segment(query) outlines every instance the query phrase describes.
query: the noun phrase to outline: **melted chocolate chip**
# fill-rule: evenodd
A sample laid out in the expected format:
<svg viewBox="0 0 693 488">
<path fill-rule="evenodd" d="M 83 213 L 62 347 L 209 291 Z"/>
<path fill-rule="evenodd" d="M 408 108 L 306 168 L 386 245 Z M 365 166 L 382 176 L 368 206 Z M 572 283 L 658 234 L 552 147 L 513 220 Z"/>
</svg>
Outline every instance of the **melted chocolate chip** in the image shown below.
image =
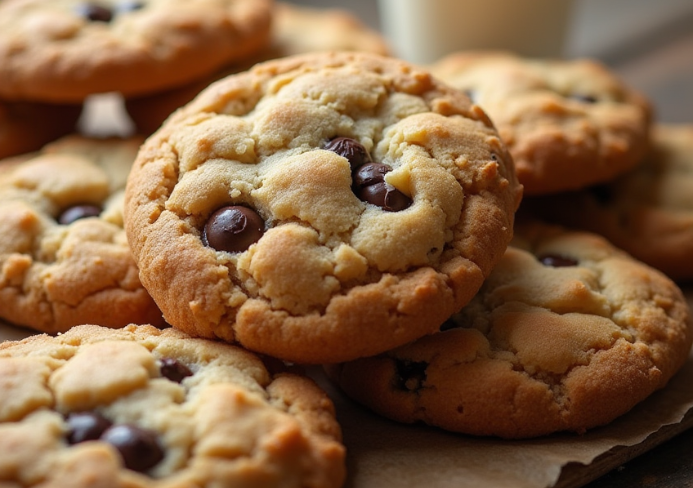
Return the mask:
<svg viewBox="0 0 693 488">
<path fill-rule="evenodd" d="M 177 383 L 181 383 L 184 378 L 193 375 L 192 371 L 188 367 L 181 363 L 177 359 L 171 358 L 162 358 L 160 361 L 160 371 L 162 376 Z"/>
<path fill-rule="evenodd" d="M 331 151 L 345 158 L 349 161 L 352 171 L 365 164 L 370 162 L 371 160 L 370 156 L 364 146 L 354 139 L 346 137 L 338 137 L 331 140 L 325 145 L 324 149 Z"/>
<path fill-rule="evenodd" d="M 361 188 L 357 195 L 362 200 L 378 206 L 387 211 L 398 211 L 403 210 L 411 205 L 411 199 L 395 188 L 391 185 L 385 182 L 381 182 Z"/>
<path fill-rule="evenodd" d="M 593 104 L 597 102 L 598 101 L 596 97 L 590 95 L 580 94 L 574 94 L 570 96 L 570 98 L 577 101 L 588 104 Z"/>
<path fill-rule="evenodd" d="M 90 440 L 98 439 L 112 424 L 110 421 L 97 412 L 76 412 L 68 414 L 66 420 L 69 430 L 67 435 L 67 439 L 70 444 L 75 444 Z"/>
<path fill-rule="evenodd" d="M 399 211 L 411 206 L 411 199 L 395 188 L 384 181 L 385 174 L 392 170 L 390 167 L 381 163 L 367 163 L 358 168 L 353 177 L 353 189 L 356 195 L 363 201 L 379 206 L 385 210 L 390 211 Z"/>
<path fill-rule="evenodd" d="M 559 267 L 567 267 L 576 266 L 578 263 L 578 261 L 572 258 L 555 254 L 546 254 L 538 257 L 539 261 L 546 266 Z"/>
<path fill-rule="evenodd" d="M 208 246 L 220 251 L 234 252 L 243 252 L 260 239 L 264 232 L 264 221 L 256 212 L 249 208 L 242 206 L 227 206 L 219 209 L 212 214 L 204 227 L 202 238 L 203 242 Z"/>
<path fill-rule="evenodd" d="M 397 360 L 396 362 L 397 376 L 395 380 L 397 388 L 409 391 L 415 391 L 421 389 L 426 379 L 426 371 L 428 364 L 424 362 L 407 361 Z"/>
<path fill-rule="evenodd" d="M 370 162 L 361 166 L 353 173 L 353 185 L 357 192 L 362 188 L 371 185 L 384 182 L 384 175 L 392 170 L 389 166 L 381 163 L 374 163 Z"/>
<path fill-rule="evenodd" d="M 101 208 L 97 206 L 88 204 L 81 205 L 77 205 L 67 208 L 58 218 L 58 222 L 62 225 L 68 225 L 75 221 L 83 218 L 99 216 L 101 212 Z"/>
<path fill-rule="evenodd" d="M 100 22 L 105 22 L 107 23 L 111 21 L 113 17 L 113 13 L 110 9 L 97 4 L 91 3 L 82 3 L 77 6 L 77 10 L 80 15 L 85 18 L 91 21 Z"/>
<path fill-rule="evenodd" d="M 119 424 L 113 426 L 108 429 L 101 435 L 100 440 L 107 442 L 116 448 L 121 455 L 125 466 L 129 469 L 140 472 L 144 472 L 153 467 L 163 459 L 164 455 L 162 448 L 159 444 L 155 433 L 149 430 L 143 429 L 133 425 L 125 424 Z"/>
</svg>

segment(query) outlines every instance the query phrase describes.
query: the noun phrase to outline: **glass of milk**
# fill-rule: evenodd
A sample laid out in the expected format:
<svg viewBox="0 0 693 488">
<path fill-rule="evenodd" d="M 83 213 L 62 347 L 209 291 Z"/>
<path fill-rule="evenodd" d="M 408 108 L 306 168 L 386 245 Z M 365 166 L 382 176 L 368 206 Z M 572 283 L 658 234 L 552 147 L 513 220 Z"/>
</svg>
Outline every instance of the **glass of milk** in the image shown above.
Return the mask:
<svg viewBox="0 0 693 488">
<path fill-rule="evenodd" d="M 388 39 L 395 56 L 413 63 L 423 64 L 430 63 L 451 52 L 462 50 L 497 49 L 508 50 L 526 57 L 562 57 L 568 33 L 572 0 L 378 0 L 382 31 Z"/>
</svg>

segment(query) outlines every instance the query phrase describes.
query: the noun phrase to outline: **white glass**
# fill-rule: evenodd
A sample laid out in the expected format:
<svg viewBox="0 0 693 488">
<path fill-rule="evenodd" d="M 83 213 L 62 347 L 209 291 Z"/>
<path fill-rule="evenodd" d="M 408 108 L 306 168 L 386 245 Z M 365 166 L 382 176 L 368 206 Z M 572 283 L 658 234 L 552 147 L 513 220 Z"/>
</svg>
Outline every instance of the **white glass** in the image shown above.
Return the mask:
<svg viewBox="0 0 693 488">
<path fill-rule="evenodd" d="M 382 29 L 389 41 L 396 56 L 414 63 L 430 63 L 451 52 L 468 49 L 498 49 L 509 50 L 526 57 L 559 57 L 563 55 L 565 41 L 568 36 L 569 23 L 572 0 L 378 0 Z"/>
</svg>

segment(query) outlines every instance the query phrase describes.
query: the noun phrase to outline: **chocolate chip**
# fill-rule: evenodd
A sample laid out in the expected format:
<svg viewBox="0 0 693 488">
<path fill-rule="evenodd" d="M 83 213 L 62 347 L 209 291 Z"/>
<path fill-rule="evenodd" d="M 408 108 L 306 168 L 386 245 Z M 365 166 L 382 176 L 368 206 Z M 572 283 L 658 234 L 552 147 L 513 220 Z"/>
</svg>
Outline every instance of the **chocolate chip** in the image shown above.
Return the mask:
<svg viewBox="0 0 693 488">
<path fill-rule="evenodd" d="M 181 383 L 184 378 L 193 375 L 192 371 L 186 366 L 174 358 L 162 358 L 160 361 L 160 371 L 162 376 L 177 383 Z"/>
<path fill-rule="evenodd" d="M 387 211 L 398 211 L 403 210 L 411 205 L 411 199 L 395 188 L 391 185 L 385 182 L 381 182 L 361 188 L 357 196 L 362 200 L 378 206 Z"/>
<path fill-rule="evenodd" d="M 398 360 L 396 362 L 397 377 L 395 378 L 396 386 L 400 389 L 410 391 L 415 391 L 421 389 L 426 379 L 426 371 L 428 364 L 425 362 L 421 362 Z"/>
<path fill-rule="evenodd" d="M 328 142 L 325 146 L 324 149 L 331 151 L 345 158 L 349 161 L 352 171 L 365 164 L 370 162 L 371 158 L 364 146 L 354 139 L 346 137 L 336 137 Z"/>
<path fill-rule="evenodd" d="M 389 166 L 381 163 L 375 163 L 371 162 L 361 166 L 353 173 L 353 186 L 359 191 L 361 188 L 378 183 L 384 182 L 384 175 L 392 170 Z"/>
<path fill-rule="evenodd" d="M 598 101 L 596 97 L 590 95 L 582 94 L 574 94 L 570 96 L 570 98 L 579 102 L 589 104 L 593 104 L 597 102 Z"/>
<path fill-rule="evenodd" d="M 113 13 L 110 9 L 97 4 L 91 3 L 82 3 L 77 6 L 77 12 L 83 17 L 91 21 L 101 22 L 105 22 L 107 23 L 111 21 L 113 17 Z"/>
<path fill-rule="evenodd" d="M 75 444 L 90 440 L 98 439 L 112 424 L 110 421 L 97 412 L 73 412 L 68 415 L 66 420 L 69 430 L 67 435 L 67 439 L 70 444 Z"/>
<path fill-rule="evenodd" d="M 242 206 L 227 206 L 219 209 L 212 214 L 204 227 L 202 238 L 204 244 L 217 250 L 235 253 L 244 251 L 261 238 L 264 232 L 264 221 L 256 212 L 249 208 Z"/>
<path fill-rule="evenodd" d="M 546 266 L 559 267 L 565 267 L 576 266 L 578 263 L 578 261 L 572 258 L 556 254 L 546 254 L 538 257 L 539 261 Z"/>
<path fill-rule="evenodd" d="M 119 424 L 113 426 L 108 429 L 101 435 L 100 440 L 107 442 L 116 448 L 121 455 L 125 466 L 129 469 L 140 472 L 143 472 L 153 467 L 161 461 L 165 456 L 154 432 L 129 424 Z"/>
<path fill-rule="evenodd" d="M 392 170 L 390 167 L 381 163 L 367 163 L 358 168 L 353 177 L 353 189 L 356 195 L 363 201 L 379 206 L 385 210 L 390 211 L 399 211 L 411 206 L 411 199 L 395 188 L 384 181 L 385 174 Z"/>
<path fill-rule="evenodd" d="M 99 216 L 101 212 L 101 208 L 95 205 L 84 204 L 82 205 L 77 205 L 67 208 L 58 218 L 58 222 L 62 225 L 68 225 L 77 220 L 89 217 Z"/>
</svg>

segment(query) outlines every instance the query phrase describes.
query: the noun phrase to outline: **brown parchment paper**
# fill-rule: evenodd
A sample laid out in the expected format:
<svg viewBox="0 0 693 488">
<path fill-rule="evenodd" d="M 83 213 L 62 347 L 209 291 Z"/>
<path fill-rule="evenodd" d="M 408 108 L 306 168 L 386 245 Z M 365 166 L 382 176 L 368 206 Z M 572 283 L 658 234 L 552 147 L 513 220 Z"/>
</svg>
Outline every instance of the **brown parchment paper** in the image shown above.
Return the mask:
<svg viewBox="0 0 693 488">
<path fill-rule="evenodd" d="M 565 467 L 577 463 L 587 465 L 584 469 L 588 471 L 593 460 L 619 446 L 637 446 L 666 426 L 679 423 L 693 406 L 693 353 L 686 364 L 665 388 L 655 393 L 628 413 L 605 427 L 595 429 L 583 435 L 566 434 L 524 441 L 509 441 L 460 435 L 421 425 L 402 425 L 380 417 L 347 399 L 327 381 L 319 368 L 313 368 L 308 372 L 328 393 L 335 403 L 347 450 L 348 477 L 345 488 L 407 488 L 411 487 L 442 488 L 490 487 L 499 488 L 545 488 L 555 486 Z M 30 335 L 30 331 L 0 323 L 0 341 L 17 340 Z"/>
</svg>

